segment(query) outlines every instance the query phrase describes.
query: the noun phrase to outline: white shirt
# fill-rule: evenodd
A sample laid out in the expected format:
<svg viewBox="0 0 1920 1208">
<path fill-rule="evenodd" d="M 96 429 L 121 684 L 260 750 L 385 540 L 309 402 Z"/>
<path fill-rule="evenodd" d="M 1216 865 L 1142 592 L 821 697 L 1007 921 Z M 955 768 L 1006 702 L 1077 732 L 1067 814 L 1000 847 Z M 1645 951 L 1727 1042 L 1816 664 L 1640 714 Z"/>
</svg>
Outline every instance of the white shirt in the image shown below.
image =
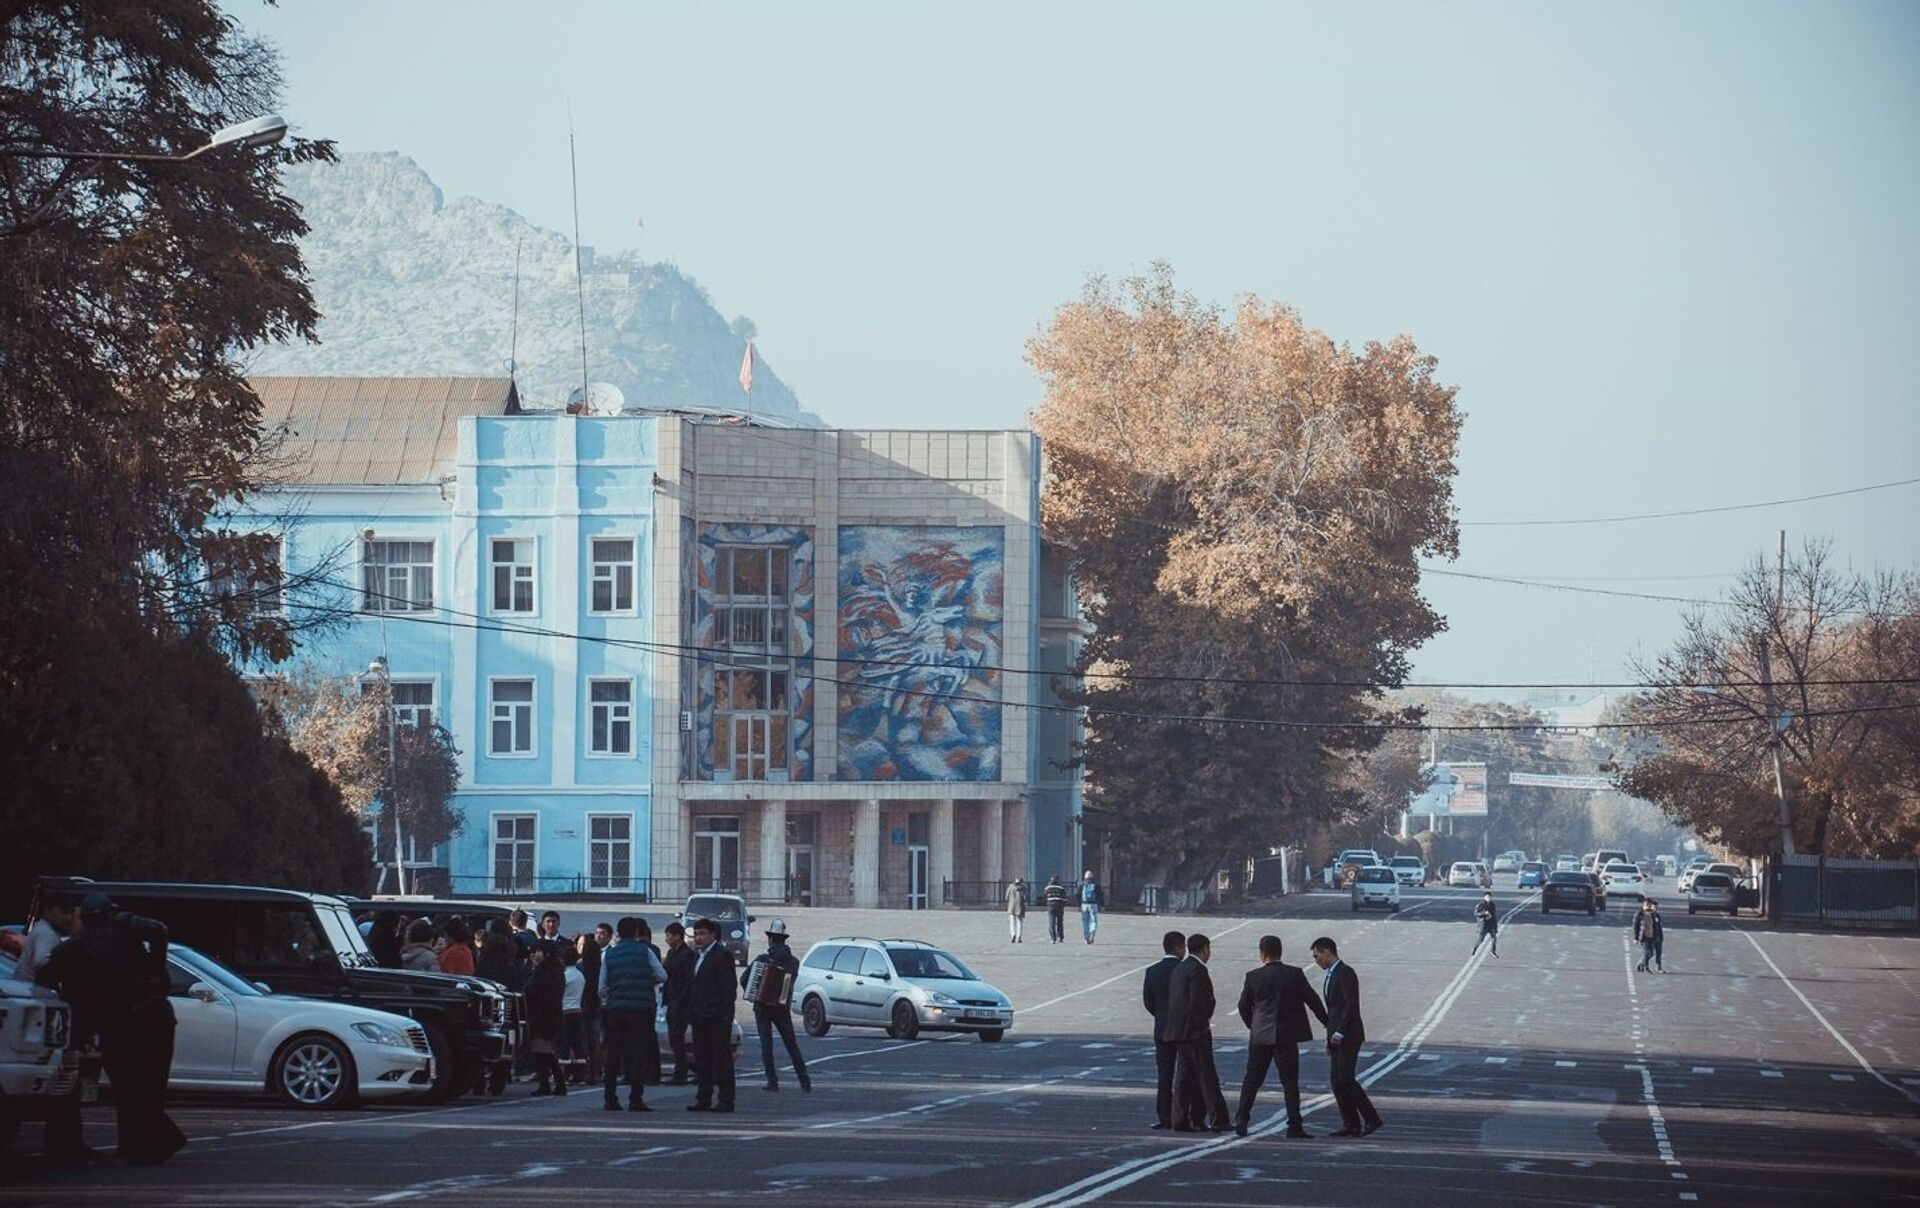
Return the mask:
<svg viewBox="0 0 1920 1208">
<path fill-rule="evenodd" d="M 585 973 L 575 964 L 565 969 L 565 984 L 563 992 L 563 1012 L 578 1012 L 582 1010 L 582 1004 L 586 981 Z"/>
<path fill-rule="evenodd" d="M 15 976 L 22 980 L 32 981 L 39 969 L 44 965 L 54 949 L 67 938 L 57 931 L 46 919 L 42 918 L 35 923 L 26 937 L 21 955 L 16 966 Z"/>
</svg>

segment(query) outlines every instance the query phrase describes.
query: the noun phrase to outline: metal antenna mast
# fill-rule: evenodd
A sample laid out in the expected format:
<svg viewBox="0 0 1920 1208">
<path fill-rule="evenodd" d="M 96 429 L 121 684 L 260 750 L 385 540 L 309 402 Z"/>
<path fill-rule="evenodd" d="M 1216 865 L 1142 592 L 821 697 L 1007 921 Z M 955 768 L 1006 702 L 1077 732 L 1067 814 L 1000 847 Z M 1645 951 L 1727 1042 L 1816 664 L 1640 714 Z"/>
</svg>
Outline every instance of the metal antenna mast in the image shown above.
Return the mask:
<svg viewBox="0 0 1920 1208">
<path fill-rule="evenodd" d="M 571 113 L 569 105 L 569 147 L 575 244 L 576 279 L 582 372 L 582 405 L 585 406 L 589 396 L 586 332 L 584 313 L 584 284 L 580 238 L 577 177 L 577 158 Z"/>
</svg>

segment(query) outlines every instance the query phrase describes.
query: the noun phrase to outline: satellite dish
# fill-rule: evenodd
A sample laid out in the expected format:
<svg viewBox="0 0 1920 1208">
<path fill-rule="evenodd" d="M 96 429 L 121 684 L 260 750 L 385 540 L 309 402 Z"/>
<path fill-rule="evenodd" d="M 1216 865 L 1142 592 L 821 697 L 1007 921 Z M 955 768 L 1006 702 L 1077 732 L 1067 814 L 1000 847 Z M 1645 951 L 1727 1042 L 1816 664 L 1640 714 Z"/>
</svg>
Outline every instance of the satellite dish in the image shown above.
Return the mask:
<svg viewBox="0 0 1920 1208">
<path fill-rule="evenodd" d="M 617 386 L 606 382 L 593 382 L 583 389 L 577 387 L 569 393 L 566 410 L 579 414 L 620 414 L 625 406 L 624 394 Z"/>
</svg>

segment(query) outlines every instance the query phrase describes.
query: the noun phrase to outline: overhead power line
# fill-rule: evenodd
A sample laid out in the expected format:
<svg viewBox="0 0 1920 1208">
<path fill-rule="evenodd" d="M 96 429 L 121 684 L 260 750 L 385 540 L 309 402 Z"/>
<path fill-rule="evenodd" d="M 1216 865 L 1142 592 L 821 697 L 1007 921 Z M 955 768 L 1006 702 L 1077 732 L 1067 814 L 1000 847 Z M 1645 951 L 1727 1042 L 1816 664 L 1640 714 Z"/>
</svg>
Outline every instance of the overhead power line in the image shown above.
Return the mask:
<svg viewBox="0 0 1920 1208">
<path fill-rule="evenodd" d="M 1562 526 L 1628 523 L 1769 508 L 1842 497 L 1920 484 L 1920 477 L 1847 488 L 1813 494 L 1744 503 L 1631 514 L 1575 518 L 1488 520 L 1463 520 L 1459 522 L 1462 527 L 1525 527 Z"/>
</svg>

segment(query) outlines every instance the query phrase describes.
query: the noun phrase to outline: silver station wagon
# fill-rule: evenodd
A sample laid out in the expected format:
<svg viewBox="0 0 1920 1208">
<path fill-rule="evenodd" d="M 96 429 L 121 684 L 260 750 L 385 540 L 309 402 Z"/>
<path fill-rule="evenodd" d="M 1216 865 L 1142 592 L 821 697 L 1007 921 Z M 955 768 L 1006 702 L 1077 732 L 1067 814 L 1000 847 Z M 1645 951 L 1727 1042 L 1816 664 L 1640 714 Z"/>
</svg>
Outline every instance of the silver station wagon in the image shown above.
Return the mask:
<svg viewBox="0 0 1920 1208">
<path fill-rule="evenodd" d="M 803 960 L 789 1000 L 801 1013 L 806 1033 L 822 1037 L 835 1025 L 880 1026 L 896 1039 L 911 1039 L 921 1031 L 974 1032 L 985 1042 L 999 1042 L 1014 1020 L 1010 998 L 982 980 L 948 951 L 915 940 L 836 937 L 812 945 Z"/>
</svg>

